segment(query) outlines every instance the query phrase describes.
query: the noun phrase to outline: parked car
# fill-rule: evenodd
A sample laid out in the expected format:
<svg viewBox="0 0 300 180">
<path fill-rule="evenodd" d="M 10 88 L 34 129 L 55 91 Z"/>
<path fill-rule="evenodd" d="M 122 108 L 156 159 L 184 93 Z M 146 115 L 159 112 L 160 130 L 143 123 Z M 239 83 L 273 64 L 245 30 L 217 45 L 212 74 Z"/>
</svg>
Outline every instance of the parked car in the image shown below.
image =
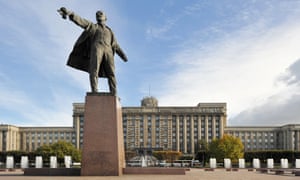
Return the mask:
<svg viewBox="0 0 300 180">
<path fill-rule="evenodd" d="M 165 160 L 159 162 L 159 167 L 166 167 L 167 164 Z"/>
<path fill-rule="evenodd" d="M 191 166 L 194 167 L 200 167 L 201 165 L 202 164 L 198 161 L 200 160 L 193 160 Z"/>
</svg>

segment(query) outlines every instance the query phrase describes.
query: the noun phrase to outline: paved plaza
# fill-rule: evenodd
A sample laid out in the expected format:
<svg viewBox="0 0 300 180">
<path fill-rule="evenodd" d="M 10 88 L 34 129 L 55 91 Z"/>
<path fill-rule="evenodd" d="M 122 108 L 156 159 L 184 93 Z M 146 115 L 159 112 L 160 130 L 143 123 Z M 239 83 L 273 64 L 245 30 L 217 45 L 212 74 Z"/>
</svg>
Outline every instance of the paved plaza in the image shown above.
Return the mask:
<svg viewBox="0 0 300 180">
<path fill-rule="evenodd" d="M 99 176 L 54 176 L 56 177 L 50 176 L 23 176 L 23 171 L 7 172 L 0 172 L 0 180 L 53 180 L 55 177 L 55 180 L 155 180 L 171 180 L 229 180 L 290 180 L 288 179 L 294 180 L 299 179 L 299 175 L 298 177 L 290 173 L 287 173 L 283 175 L 276 175 L 273 173 L 262 173 L 254 171 L 248 171 L 247 169 L 243 169 L 238 171 L 227 171 L 224 169 L 216 169 L 213 171 L 205 171 L 202 169 L 192 169 L 186 172 L 186 175 L 133 175 L 111 176 L 107 176 L 103 177 Z"/>
</svg>

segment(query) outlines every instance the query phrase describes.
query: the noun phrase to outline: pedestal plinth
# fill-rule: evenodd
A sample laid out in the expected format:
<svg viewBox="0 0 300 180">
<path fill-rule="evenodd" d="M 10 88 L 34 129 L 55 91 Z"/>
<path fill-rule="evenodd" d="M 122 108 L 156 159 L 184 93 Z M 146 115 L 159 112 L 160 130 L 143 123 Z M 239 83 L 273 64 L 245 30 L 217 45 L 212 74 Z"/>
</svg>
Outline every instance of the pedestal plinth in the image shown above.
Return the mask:
<svg viewBox="0 0 300 180">
<path fill-rule="evenodd" d="M 83 140 L 81 174 L 83 176 L 117 176 L 122 175 L 122 171 L 125 166 L 124 147 L 123 141 L 122 118 L 122 110 L 120 105 L 119 100 L 116 96 L 111 96 L 107 94 L 103 93 L 94 93 L 92 94 L 88 93 L 86 97 L 84 117 L 84 125 Z"/>
</svg>

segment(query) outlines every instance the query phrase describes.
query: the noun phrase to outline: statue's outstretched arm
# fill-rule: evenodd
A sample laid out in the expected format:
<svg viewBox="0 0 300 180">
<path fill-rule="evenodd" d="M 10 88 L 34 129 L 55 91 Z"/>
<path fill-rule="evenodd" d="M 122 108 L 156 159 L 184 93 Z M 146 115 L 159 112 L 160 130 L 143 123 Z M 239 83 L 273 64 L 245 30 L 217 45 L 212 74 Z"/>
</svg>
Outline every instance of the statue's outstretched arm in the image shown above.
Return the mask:
<svg viewBox="0 0 300 180">
<path fill-rule="evenodd" d="M 82 18 L 74 13 L 74 12 L 68 10 L 64 7 L 61 7 L 61 8 L 57 10 L 60 15 L 61 15 L 63 19 L 67 19 L 68 16 L 69 18 L 69 19 L 79 26 L 85 29 L 86 29 L 92 25 L 93 23 L 83 18 Z"/>
</svg>

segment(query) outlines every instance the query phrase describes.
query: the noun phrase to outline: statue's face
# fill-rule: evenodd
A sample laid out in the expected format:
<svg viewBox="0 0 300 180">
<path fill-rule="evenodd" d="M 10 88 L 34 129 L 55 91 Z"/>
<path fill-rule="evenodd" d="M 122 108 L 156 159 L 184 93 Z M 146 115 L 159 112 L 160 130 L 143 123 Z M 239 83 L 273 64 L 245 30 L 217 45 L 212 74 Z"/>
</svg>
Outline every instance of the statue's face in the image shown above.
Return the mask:
<svg viewBox="0 0 300 180">
<path fill-rule="evenodd" d="M 96 18 L 97 22 L 99 22 L 104 23 L 106 20 L 107 19 L 104 13 L 105 12 L 99 11 L 97 11 L 96 14 Z"/>
</svg>

